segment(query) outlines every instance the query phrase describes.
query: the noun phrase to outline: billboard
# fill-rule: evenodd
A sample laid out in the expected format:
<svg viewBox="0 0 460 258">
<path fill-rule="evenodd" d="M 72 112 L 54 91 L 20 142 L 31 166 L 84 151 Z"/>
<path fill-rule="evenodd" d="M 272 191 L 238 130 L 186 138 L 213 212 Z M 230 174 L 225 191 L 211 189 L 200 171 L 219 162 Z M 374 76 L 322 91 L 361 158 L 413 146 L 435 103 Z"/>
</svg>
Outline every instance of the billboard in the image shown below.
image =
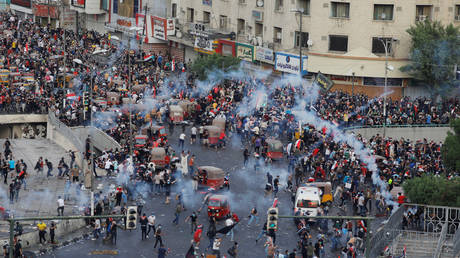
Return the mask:
<svg viewBox="0 0 460 258">
<path fill-rule="evenodd" d="M 299 74 L 300 70 L 300 59 L 298 55 L 296 55 L 280 52 L 276 52 L 275 59 L 275 70 L 288 73 Z M 303 62 L 302 67 L 303 69 L 302 74 L 304 74 L 308 71 L 306 70 L 307 64 L 308 56 L 302 56 Z"/>
<path fill-rule="evenodd" d="M 27 8 L 31 8 L 31 0 L 11 0 L 11 4 L 17 5 L 20 6 Z"/>
<path fill-rule="evenodd" d="M 86 0 L 72 0 L 71 2 L 72 6 L 78 7 L 81 8 L 85 8 Z"/>
</svg>

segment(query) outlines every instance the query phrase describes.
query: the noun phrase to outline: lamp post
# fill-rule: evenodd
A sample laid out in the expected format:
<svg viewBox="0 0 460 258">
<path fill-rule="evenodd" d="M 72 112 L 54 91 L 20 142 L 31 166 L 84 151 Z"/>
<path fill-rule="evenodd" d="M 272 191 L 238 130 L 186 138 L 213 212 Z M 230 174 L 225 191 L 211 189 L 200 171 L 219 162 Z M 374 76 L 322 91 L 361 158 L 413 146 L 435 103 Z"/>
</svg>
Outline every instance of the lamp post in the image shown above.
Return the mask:
<svg viewBox="0 0 460 258">
<path fill-rule="evenodd" d="M 386 133 L 386 120 L 387 116 L 386 109 L 386 96 L 387 90 L 388 72 L 389 68 L 388 63 L 388 57 L 389 47 L 388 43 L 393 41 L 393 39 L 388 40 L 388 39 L 379 38 L 384 47 L 385 53 L 385 70 L 384 77 L 385 75 L 384 82 L 384 99 L 383 114 L 384 118 L 383 129 L 383 136 L 385 139 Z"/>
<path fill-rule="evenodd" d="M 301 77 L 302 77 L 303 67 L 302 50 L 302 22 L 303 18 L 302 13 L 303 15 L 304 9 L 302 8 L 297 8 L 299 9 L 294 9 L 290 11 L 299 14 L 300 18 L 299 31 L 300 29 L 299 36 L 299 54 L 300 70 L 299 72 Z"/>
</svg>

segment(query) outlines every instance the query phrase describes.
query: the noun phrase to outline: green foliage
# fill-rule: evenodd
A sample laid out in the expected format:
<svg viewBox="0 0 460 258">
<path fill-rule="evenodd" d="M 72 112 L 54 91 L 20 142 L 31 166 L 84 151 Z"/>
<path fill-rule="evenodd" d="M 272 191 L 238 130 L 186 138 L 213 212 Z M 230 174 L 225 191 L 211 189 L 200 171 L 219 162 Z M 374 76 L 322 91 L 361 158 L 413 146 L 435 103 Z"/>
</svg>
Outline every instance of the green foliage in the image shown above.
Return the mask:
<svg viewBox="0 0 460 258">
<path fill-rule="evenodd" d="M 401 67 L 401 71 L 410 73 L 417 82 L 428 87 L 435 93 L 439 93 L 439 91 L 453 86 L 455 77 L 454 68 L 456 64 L 460 63 L 460 51 L 458 47 L 460 44 L 460 33 L 459 28 L 450 24 L 446 26 L 442 25 L 439 21 L 433 21 L 427 20 L 423 22 L 417 22 L 415 26 L 411 26 L 407 31 L 411 37 L 412 41 L 410 56 L 412 62 L 408 65 Z"/>
<path fill-rule="evenodd" d="M 434 205 L 447 206 L 460 207 L 460 178 L 456 178 L 452 180 L 448 180 L 444 177 L 426 175 L 426 176 L 414 178 L 414 179 L 407 180 L 403 183 L 403 187 L 405 194 L 409 199 L 412 203 Z"/>
<path fill-rule="evenodd" d="M 449 132 L 442 147 L 442 156 L 445 167 L 452 171 L 460 172 L 460 118 L 455 120 L 451 121 L 451 127 L 455 133 Z"/>
<path fill-rule="evenodd" d="M 236 69 L 240 63 L 240 59 L 230 56 L 224 56 L 217 54 L 207 55 L 202 56 L 195 60 L 191 67 L 191 71 L 197 75 L 200 80 L 204 80 L 207 79 L 209 72 L 221 69 L 228 71 Z"/>
</svg>

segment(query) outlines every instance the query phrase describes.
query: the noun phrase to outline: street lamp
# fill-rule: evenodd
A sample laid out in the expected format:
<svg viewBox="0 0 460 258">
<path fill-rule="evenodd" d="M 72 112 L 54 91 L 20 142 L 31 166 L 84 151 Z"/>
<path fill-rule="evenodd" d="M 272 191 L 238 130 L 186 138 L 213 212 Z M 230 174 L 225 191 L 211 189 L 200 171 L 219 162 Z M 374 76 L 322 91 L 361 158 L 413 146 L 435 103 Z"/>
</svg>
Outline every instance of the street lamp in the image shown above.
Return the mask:
<svg viewBox="0 0 460 258">
<path fill-rule="evenodd" d="M 299 72 L 301 77 L 302 77 L 303 67 L 302 50 L 302 14 L 304 13 L 304 9 L 302 8 L 297 8 L 299 9 L 294 9 L 290 11 L 299 14 L 300 18 L 299 31 L 300 29 L 299 36 L 299 54 L 300 66 L 300 70 Z"/>
<path fill-rule="evenodd" d="M 95 166 L 94 161 L 94 137 L 92 137 L 93 123 L 93 118 L 92 120 L 93 112 L 92 110 L 93 102 L 93 70 L 89 65 L 85 64 L 84 64 L 82 60 L 75 58 L 77 59 L 73 59 L 73 62 L 77 64 L 81 65 L 89 69 L 91 74 L 90 79 L 91 80 L 90 85 L 90 99 L 89 103 L 90 115 L 90 137 L 91 135 L 90 142 L 90 152 L 91 158 L 90 156 L 91 166 L 90 170 L 91 172 L 91 200 L 91 216 L 94 216 L 94 177 L 93 179 Z M 82 112 L 85 112 L 84 108 Z"/>
<path fill-rule="evenodd" d="M 386 135 L 386 100 L 387 86 L 388 74 L 388 70 L 393 71 L 394 69 L 393 67 L 388 65 L 389 44 L 390 43 L 396 41 L 395 39 L 379 38 L 379 41 L 383 44 L 385 52 L 385 69 L 384 88 L 384 99 L 383 114 L 384 118 L 383 129 L 383 135 L 384 139 Z"/>
</svg>

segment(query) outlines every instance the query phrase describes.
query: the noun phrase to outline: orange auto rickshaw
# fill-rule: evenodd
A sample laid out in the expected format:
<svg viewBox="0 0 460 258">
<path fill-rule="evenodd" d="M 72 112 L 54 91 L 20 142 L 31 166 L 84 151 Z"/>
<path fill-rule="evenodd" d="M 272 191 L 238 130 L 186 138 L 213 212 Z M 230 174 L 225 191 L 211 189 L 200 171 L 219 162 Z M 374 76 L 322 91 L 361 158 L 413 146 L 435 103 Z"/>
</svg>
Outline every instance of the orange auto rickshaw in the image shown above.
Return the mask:
<svg viewBox="0 0 460 258">
<path fill-rule="evenodd" d="M 223 187 L 224 183 L 225 174 L 223 170 L 219 168 L 211 166 L 199 166 L 198 169 L 199 183 L 199 187 L 207 187 L 214 188 L 215 190 L 219 189 Z"/>
<path fill-rule="evenodd" d="M 225 132 L 226 124 L 226 119 L 222 116 L 218 116 L 213 120 L 212 125 L 213 126 L 219 127 L 221 130 L 221 131 Z"/>
<path fill-rule="evenodd" d="M 152 148 L 151 153 L 151 162 L 154 162 L 157 167 L 164 167 L 168 164 L 169 164 L 170 159 L 166 154 L 166 152 L 164 148 L 160 147 L 155 147 L 157 148 Z"/>
<path fill-rule="evenodd" d="M 220 128 L 216 126 L 204 126 L 204 130 L 207 130 L 209 134 L 208 138 L 209 144 L 210 145 L 216 145 L 219 143 L 219 139 L 221 132 L 221 128 Z"/>
<path fill-rule="evenodd" d="M 224 195 L 211 195 L 208 200 L 208 216 L 211 217 L 213 216 L 217 219 L 225 219 L 229 217 L 230 215 L 230 207 L 228 199 L 228 197 Z"/>
<path fill-rule="evenodd" d="M 182 108 L 178 105 L 171 105 L 169 106 L 170 114 L 170 119 L 175 123 L 181 123 L 184 119 L 184 112 Z"/>
<path fill-rule="evenodd" d="M 267 156 L 271 159 L 274 160 L 278 160 L 283 158 L 283 145 L 281 141 L 273 139 L 267 139 L 266 142 L 268 146 L 267 152 Z"/>
</svg>

